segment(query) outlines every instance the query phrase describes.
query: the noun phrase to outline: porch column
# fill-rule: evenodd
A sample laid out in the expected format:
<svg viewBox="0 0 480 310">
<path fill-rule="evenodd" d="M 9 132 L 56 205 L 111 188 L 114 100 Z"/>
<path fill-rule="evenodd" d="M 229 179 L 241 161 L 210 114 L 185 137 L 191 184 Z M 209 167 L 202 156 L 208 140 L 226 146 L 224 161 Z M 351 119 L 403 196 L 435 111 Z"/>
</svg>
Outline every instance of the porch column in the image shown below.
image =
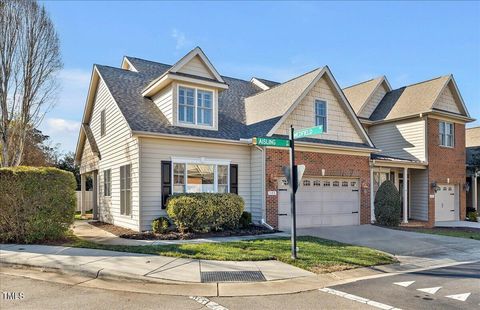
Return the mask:
<svg viewBox="0 0 480 310">
<path fill-rule="evenodd" d="M 81 174 L 81 216 L 83 217 L 85 216 L 86 202 L 86 193 L 85 195 L 86 187 L 86 176 L 85 174 Z"/>
<path fill-rule="evenodd" d="M 98 219 L 98 204 L 97 200 L 98 192 L 98 171 L 96 170 L 94 171 L 93 172 L 93 195 L 93 219 L 96 220 Z"/>
<path fill-rule="evenodd" d="M 373 166 L 371 166 L 370 169 L 370 198 L 371 216 L 371 223 L 373 223 L 375 222 L 374 205 L 374 179 L 373 174 L 374 176 Z"/>
<path fill-rule="evenodd" d="M 478 204 L 477 187 L 477 172 L 474 172 L 473 176 L 472 174 L 472 204 L 474 208 L 478 211 Z"/>
<path fill-rule="evenodd" d="M 404 167 L 403 178 L 403 223 L 408 223 L 408 168 L 406 167 Z"/>
</svg>

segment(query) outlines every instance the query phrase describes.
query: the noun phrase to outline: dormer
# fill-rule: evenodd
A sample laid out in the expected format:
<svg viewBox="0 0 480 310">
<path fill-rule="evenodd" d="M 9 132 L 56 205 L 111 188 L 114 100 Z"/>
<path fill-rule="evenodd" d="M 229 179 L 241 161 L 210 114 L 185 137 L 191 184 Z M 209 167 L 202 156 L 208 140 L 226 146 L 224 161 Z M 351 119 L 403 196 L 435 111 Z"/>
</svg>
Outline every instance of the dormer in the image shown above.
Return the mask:
<svg viewBox="0 0 480 310">
<path fill-rule="evenodd" d="M 218 130 L 218 96 L 220 92 L 228 88 L 228 86 L 201 49 L 198 46 L 181 59 L 162 75 L 155 79 L 143 90 L 142 95 L 152 99 L 168 120 L 172 126 L 176 126 L 212 130 Z"/>
</svg>

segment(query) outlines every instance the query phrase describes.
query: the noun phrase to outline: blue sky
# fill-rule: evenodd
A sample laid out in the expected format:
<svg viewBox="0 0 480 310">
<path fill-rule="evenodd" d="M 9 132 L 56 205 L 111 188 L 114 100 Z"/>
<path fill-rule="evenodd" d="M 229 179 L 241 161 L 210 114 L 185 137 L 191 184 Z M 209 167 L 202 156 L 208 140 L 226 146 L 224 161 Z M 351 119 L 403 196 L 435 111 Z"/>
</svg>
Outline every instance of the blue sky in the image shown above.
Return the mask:
<svg viewBox="0 0 480 310">
<path fill-rule="evenodd" d="M 93 63 L 119 67 L 124 54 L 166 63 L 173 63 L 197 45 L 201 47 L 221 74 L 246 79 L 256 76 L 279 81 L 284 81 L 319 66 L 328 65 L 342 87 L 385 74 L 394 88 L 446 74 L 453 73 L 472 116 L 480 119 L 480 2 L 472 2 L 246 2 L 47 2 L 45 4 L 60 35 L 64 67 L 59 76 L 62 87 L 56 105 L 47 115 L 40 128 L 65 150 L 74 152 Z M 470 126 L 480 124 L 479 120 Z"/>
</svg>

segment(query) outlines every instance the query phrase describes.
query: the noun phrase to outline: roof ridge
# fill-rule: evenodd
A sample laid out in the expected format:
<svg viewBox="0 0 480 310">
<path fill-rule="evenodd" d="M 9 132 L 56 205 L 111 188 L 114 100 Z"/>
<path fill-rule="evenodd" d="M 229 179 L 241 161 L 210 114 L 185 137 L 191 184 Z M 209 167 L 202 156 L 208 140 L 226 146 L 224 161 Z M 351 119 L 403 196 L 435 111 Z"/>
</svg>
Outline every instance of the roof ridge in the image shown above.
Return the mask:
<svg viewBox="0 0 480 310">
<path fill-rule="evenodd" d="M 450 77 L 452 75 L 450 74 L 446 75 L 444 75 L 435 77 L 430 79 L 418 82 L 406 85 L 400 87 L 395 89 L 392 89 L 392 91 L 398 90 L 404 88 L 414 86 L 420 84 L 426 83 L 439 79 L 446 77 Z"/>
<path fill-rule="evenodd" d="M 384 75 L 380 76 L 377 77 L 373 78 L 372 78 L 368 80 L 354 84 L 350 86 L 345 87 L 341 90 L 343 90 L 357 86 L 358 86 L 365 83 L 373 81 L 378 79 L 383 78 L 386 76 Z"/>
<path fill-rule="evenodd" d="M 252 76 L 252 80 L 254 78 L 260 80 L 262 80 L 275 83 L 280 84 L 282 83 L 280 82 L 279 82 L 267 79 L 254 76 Z"/>
<path fill-rule="evenodd" d="M 266 90 L 264 90 L 251 96 L 250 96 L 246 98 L 251 98 L 261 94 L 263 94 L 270 91 L 275 89 L 288 83 L 305 76 L 308 74 L 312 73 L 315 71 L 325 68 L 325 66 L 323 67 L 318 67 L 312 70 L 302 74 L 298 76 L 279 84 L 275 85 L 272 87 Z"/>
</svg>

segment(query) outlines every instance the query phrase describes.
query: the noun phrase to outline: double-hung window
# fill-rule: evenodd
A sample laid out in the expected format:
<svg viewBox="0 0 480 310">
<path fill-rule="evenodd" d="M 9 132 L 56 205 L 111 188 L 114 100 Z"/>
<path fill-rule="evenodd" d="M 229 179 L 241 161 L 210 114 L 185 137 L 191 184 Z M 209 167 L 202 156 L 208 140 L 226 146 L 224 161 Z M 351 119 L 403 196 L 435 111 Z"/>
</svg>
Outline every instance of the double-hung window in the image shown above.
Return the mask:
<svg viewBox="0 0 480 310">
<path fill-rule="evenodd" d="M 127 216 L 131 215 L 132 196 L 131 193 L 131 164 L 120 167 L 120 210 L 121 215 L 127 215 Z"/>
<path fill-rule="evenodd" d="M 179 86 L 178 97 L 178 119 L 180 123 L 203 125 L 212 126 L 213 124 L 213 92 L 201 89 Z"/>
<path fill-rule="evenodd" d="M 454 147 L 454 124 L 449 122 L 441 121 L 439 123 L 439 142 L 441 146 L 452 147 Z"/>
<path fill-rule="evenodd" d="M 326 101 L 320 100 L 316 99 L 318 100 L 315 100 L 315 125 L 318 126 L 320 125 L 323 126 L 323 131 L 326 132 L 327 130 L 327 105 Z"/>
<path fill-rule="evenodd" d="M 184 163 L 177 163 L 173 162 L 173 193 L 200 193 L 204 192 L 211 193 L 227 193 L 229 190 L 229 166 L 225 164 Z"/>
<path fill-rule="evenodd" d="M 104 180 L 103 178 L 104 184 L 104 196 L 111 196 L 111 171 L 109 168 L 108 170 L 104 170 Z"/>
</svg>

